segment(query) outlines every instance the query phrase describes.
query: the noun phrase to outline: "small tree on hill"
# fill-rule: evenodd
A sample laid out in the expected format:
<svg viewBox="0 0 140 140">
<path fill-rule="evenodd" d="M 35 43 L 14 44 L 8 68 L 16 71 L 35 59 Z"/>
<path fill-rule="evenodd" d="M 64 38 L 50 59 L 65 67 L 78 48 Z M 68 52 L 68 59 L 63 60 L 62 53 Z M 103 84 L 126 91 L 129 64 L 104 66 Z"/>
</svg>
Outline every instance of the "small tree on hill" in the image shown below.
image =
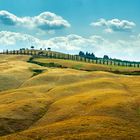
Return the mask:
<svg viewBox="0 0 140 140">
<path fill-rule="evenodd" d="M 34 48 L 34 46 L 31 46 L 32 51 Z"/>
<path fill-rule="evenodd" d="M 79 56 L 84 56 L 85 55 L 84 52 L 80 51 L 79 54 Z"/>
<path fill-rule="evenodd" d="M 108 55 L 104 55 L 103 59 L 109 59 Z"/>
</svg>

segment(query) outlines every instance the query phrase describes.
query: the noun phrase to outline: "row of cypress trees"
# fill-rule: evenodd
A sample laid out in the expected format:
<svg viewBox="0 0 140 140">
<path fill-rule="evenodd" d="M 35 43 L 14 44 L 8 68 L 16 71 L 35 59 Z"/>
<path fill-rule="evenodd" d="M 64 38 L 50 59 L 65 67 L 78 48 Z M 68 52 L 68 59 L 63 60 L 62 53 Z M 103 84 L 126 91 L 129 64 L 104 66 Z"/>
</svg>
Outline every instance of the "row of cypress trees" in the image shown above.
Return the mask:
<svg viewBox="0 0 140 140">
<path fill-rule="evenodd" d="M 46 51 L 30 49 L 21 49 L 19 50 L 15 50 L 11 51 L 7 50 L 2 52 L 2 54 L 12 54 L 19 55 L 17 54 L 24 55 L 31 55 L 37 57 L 44 57 L 58 59 L 65 59 L 70 60 L 81 61 L 91 63 L 97 64 L 110 65 L 120 66 L 131 67 L 140 67 L 140 63 L 138 62 L 125 61 L 119 60 L 109 59 L 108 57 L 100 58 L 95 57 L 95 55 L 93 54 L 90 55 L 88 54 L 89 57 L 87 57 L 79 55 L 74 55 L 59 53 L 51 51 Z"/>
</svg>

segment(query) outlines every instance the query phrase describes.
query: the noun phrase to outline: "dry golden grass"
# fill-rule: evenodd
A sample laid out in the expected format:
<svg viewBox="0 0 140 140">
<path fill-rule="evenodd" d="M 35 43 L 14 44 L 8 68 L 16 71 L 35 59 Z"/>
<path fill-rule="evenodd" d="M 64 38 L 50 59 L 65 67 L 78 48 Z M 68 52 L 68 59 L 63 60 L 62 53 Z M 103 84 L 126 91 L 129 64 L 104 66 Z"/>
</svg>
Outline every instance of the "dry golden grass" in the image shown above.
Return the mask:
<svg viewBox="0 0 140 140">
<path fill-rule="evenodd" d="M 67 139 L 71 140 L 75 139 L 80 140 L 129 140 L 139 140 L 140 138 L 140 76 L 132 76 L 118 75 L 101 71 L 89 72 L 71 69 L 72 62 L 67 61 L 67 66 L 71 67 L 66 69 L 54 68 L 46 68 L 26 62 L 27 58 L 14 56 L 15 57 L 9 56 L 9 61 L 7 56 L 2 56 L 0 63 L 3 67 L 1 67 L 1 74 L 8 73 L 8 76 L 14 76 L 19 79 L 16 81 L 22 81 L 18 86 L 14 86 L 15 81 L 11 79 L 13 85 L 6 83 L 3 77 L 4 87 L 0 88 L 0 136 L 1 134 L 0 140 L 62 140 Z M 44 72 L 32 77 L 33 73 L 32 69 L 44 69 Z M 7 59 L 7 62 L 1 61 L 3 60 Z"/>
<path fill-rule="evenodd" d="M 40 67 L 36 65 L 30 64 L 26 62 L 29 58 L 29 56 L 24 56 L 4 55 L 0 55 L 0 91 L 11 89 L 18 88 L 20 86 L 33 75 L 32 69 L 36 69 L 40 68 Z"/>
</svg>

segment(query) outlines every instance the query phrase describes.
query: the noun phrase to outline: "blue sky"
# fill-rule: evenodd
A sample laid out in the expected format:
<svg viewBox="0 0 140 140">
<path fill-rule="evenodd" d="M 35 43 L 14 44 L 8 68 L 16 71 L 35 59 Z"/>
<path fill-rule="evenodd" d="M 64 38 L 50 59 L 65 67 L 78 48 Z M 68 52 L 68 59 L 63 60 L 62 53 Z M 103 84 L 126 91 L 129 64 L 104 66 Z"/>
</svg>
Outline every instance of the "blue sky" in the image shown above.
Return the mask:
<svg viewBox="0 0 140 140">
<path fill-rule="evenodd" d="M 110 57 L 115 57 L 124 59 L 135 60 L 139 60 L 140 62 L 140 57 L 138 53 L 140 50 L 139 44 L 140 34 L 140 20 L 139 16 L 140 10 L 140 0 L 11 0 L 1 0 L 0 3 L 0 40 L 0 49 L 11 48 L 18 48 L 21 42 L 23 48 L 24 44 L 26 47 L 31 44 L 35 44 L 37 47 L 41 47 L 50 46 L 56 50 L 65 52 L 70 53 L 76 53 L 80 50 L 88 51 L 92 51 L 99 56 L 106 54 L 110 55 Z M 21 38 L 22 34 L 24 37 L 26 33 L 26 39 Z M 18 41 L 14 40 L 15 36 Z M 14 36 L 12 39 L 11 35 Z M 9 43 L 5 41 L 6 39 Z M 21 36 L 18 38 L 17 36 Z"/>
</svg>

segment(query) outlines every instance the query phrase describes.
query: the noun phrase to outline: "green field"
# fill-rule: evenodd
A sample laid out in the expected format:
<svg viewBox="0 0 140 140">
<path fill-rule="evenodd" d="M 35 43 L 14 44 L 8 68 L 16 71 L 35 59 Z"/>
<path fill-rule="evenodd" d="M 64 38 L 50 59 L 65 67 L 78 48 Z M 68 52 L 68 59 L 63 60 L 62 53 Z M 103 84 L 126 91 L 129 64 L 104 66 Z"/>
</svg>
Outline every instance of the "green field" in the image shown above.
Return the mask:
<svg viewBox="0 0 140 140">
<path fill-rule="evenodd" d="M 38 62 L 43 65 L 41 66 L 50 66 L 51 68 L 51 64 L 53 64 L 52 67 L 56 67 L 69 68 L 80 70 L 89 71 L 103 71 L 116 73 L 120 74 L 133 75 L 140 75 L 140 68 L 132 67 L 118 66 L 110 65 L 96 64 L 83 62 L 70 60 L 56 59 L 39 58 L 35 58 L 30 62 Z"/>
<path fill-rule="evenodd" d="M 140 138 L 140 78 L 139 74 L 140 68 L 117 66 L 111 66 L 80 62 L 69 60 L 56 59 L 36 58 L 29 62 L 31 56 L 15 55 L 0 55 L 0 71 L 1 69 L 0 78 L 0 140 L 139 140 Z"/>
</svg>

